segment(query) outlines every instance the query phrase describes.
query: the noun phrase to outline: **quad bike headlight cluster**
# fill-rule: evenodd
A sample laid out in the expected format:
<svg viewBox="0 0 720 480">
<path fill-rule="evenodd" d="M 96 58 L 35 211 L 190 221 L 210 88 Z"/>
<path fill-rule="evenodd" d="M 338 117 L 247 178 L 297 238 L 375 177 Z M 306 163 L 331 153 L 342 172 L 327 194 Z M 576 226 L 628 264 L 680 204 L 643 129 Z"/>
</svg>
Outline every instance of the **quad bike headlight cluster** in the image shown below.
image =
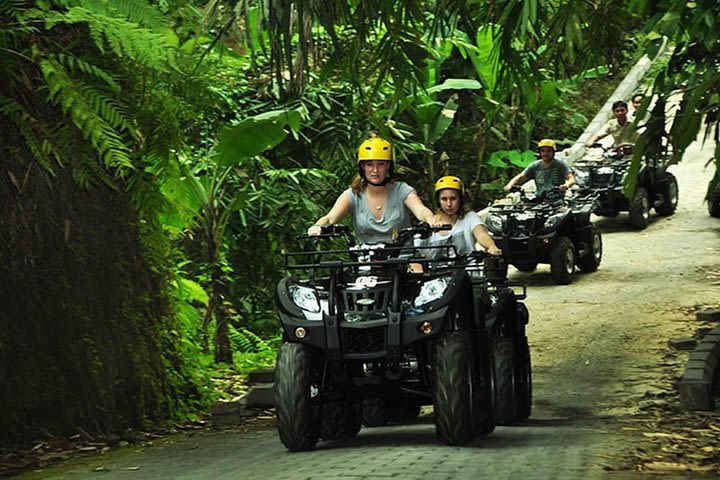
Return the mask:
<svg viewBox="0 0 720 480">
<path fill-rule="evenodd" d="M 575 179 L 578 186 L 583 186 L 589 183 L 589 172 L 582 170 L 576 169 L 574 173 Z"/>
<path fill-rule="evenodd" d="M 441 298 L 445 293 L 452 280 L 452 277 L 446 276 L 442 276 L 423 283 L 418 294 L 413 303 L 414 308 L 420 307 Z"/>
<path fill-rule="evenodd" d="M 498 215 L 491 214 L 487 218 L 487 226 L 491 231 L 498 232 L 502 232 L 504 224 L 504 218 Z"/>
<path fill-rule="evenodd" d="M 292 301 L 296 306 L 300 308 L 306 320 L 319 321 L 323 321 L 323 314 L 328 314 L 328 302 L 327 298 L 320 298 L 317 291 L 313 288 L 301 285 L 293 284 L 288 286 L 288 290 Z"/>
<path fill-rule="evenodd" d="M 546 219 L 542 229 L 545 231 L 550 231 L 554 229 L 559 221 L 565 216 L 565 212 L 561 212 L 550 216 Z"/>
</svg>

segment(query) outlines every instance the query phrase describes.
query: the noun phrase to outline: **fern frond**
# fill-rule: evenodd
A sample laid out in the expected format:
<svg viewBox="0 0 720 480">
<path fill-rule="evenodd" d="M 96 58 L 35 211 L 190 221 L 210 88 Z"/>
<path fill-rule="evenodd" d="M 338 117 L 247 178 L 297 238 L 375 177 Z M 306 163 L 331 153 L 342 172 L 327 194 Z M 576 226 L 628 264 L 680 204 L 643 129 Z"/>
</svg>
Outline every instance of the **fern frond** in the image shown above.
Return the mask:
<svg viewBox="0 0 720 480">
<path fill-rule="evenodd" d="M 108 122 L 113 128 L 119 131 L 130 131 L 132 127 L 127 117 L 124 106 L 119 103 L 116 99 L 107 95 L 107 93 L 90 86 L 85 85 L 78 88 L 78 89 L 88 103 L 98 115 Z"/>
<path fill-rule="evenodd" d="M 65 113 L 69 115 L 84 137 L 89 140 L 100 156 L 107 167 L 124 167 L 132 169 L 133 165 L 130 158 L 130 153 L 121 136 L 96 108 L 100 105 L 96 99 L 94 105 L 88 101 L 81 83 L 79 88 L 77 82 L 70 78 L 63 66 L 53 59 L 49 58 L 40 61 L 40 68 L 49 89 L 49 101 L 59 105 Z M 105 105 L 111 103 L 107 102 L 99 102 Z"/>
<path fill-rule="evenodd" d="M 235 349 L 241 353 L 258 352 L 263 352 L 272 349 L 272 346 L 265 340 L 253 332 L 243 327 L 239 328 L 231 327 L 231 338 L 234 345 Z"/>
<path fill-rule="evenodd" d="M 98 181 L 117 191 L 118 187 L 114 177 L 93 158 L 87 155 L 80 155 L 74 159 L 71 171 L 74 181 L 80 185 L 86 188 L 92 183 L 98 183 Z"/>
<path fill-rule="evenodd" d="M 60 63 L 67 67 L 72 71 L 79 71 L 87 75 L 92 76 L 101 80 L 109 86 L 113 93 L 120 94 L 122 89 L 112 76 L 103 70 L 75 56 L 62 53 L 59 53 L 53 57 Z"/>
<path fill-rule="evenodd" d="M 74 7 L 64 13 L 49 13 L 45 16 L 46 26 L 50 28 L 63 23 L 73 24 L 78 23 L 84 23 L 88 26 L 90 35 L 96 46 L 101 52 L 106 53 L 107 47 L 120 58 L 127 58 L 140 63 L 149 68 L 165 73 L 174 63 L 173 55 L 175 50 L 166 40 L 162 34 L 155 33 L 136 24 L 120 18 L 97 14 L 85 8 L 79 7 Z"/>
<path fill-rule="evenodd" d="M 20 14 L 23 10 L 27 8 L 26 1 L 22 0 L 0 0 L 0 14 L 6 14 L 15 17 Z"/>
<path fill-rule="evenodd" d="M 155 7 L 144 0 L 113 0 L 111 3 L 106 0 L 82 0 L 80 3 L 82 7 L 99 14 L 123 18 L 129 21 L 148 28 L 159 30 L 163 28 L 164 24 L 164 20 L 162 14 Z"/>
<path fill-rule="evenodd" d="M 17 128 L 18 132 L 23 139 L 25 144 L 40 165 L 50 173 L 54 175 L 54 164 L 60 165 L 62 156 L 60 149 L 51 140 L 57 138 L 44 129 L 44 123 L 40 122 L 31 115 L 18 103 L 13 99 L 3 98 L 0 102 L 0 119 L 6 119 Z M 5 120 L 1 123 L 5 124 Z"/>
</svg>

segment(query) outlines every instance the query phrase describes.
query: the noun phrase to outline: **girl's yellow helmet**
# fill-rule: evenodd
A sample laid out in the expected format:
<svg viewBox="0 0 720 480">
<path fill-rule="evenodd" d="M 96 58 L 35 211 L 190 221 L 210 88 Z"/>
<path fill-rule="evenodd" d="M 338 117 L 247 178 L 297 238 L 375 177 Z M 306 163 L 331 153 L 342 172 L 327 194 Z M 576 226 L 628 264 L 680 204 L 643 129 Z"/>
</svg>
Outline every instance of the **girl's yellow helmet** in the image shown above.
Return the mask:
<svg viewBox="0 0 720 480">
<path fill-rule="evenodd" d="M 464 188 L 463 183 L 461 179 L 455 176 L 444 176 L 439 179 L 435 184 L 435 193 L 443 189 L 454 189 L 459 191 L 462 193 Z"/>
<path fill-rule="evenodd" d="M 363 142 L 360 146 L 358 152 L 358 162 L 363 161 L 377 160 L 392 161 L 393 157 L 392 145 L 388 141 L 378 137 L 374 137 Z"/>
</svg>

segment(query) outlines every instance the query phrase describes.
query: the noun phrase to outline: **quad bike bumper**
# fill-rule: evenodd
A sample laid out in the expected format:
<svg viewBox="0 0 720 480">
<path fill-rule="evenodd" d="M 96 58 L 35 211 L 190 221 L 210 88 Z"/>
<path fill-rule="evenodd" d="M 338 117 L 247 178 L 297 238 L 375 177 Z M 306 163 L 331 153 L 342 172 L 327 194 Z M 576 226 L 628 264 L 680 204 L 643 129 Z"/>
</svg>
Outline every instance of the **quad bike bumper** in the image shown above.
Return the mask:
<svg viewBox="0 0 720 480">
<path fill-rule="evenodd" d="M 555 231 L 547 233 L 534 235 L 535 236 L 501 236 L 493 235 L 494 240 L 502 250 L 504 258 L 511 264 L 526 263 L 545 263 L 549 261 L 550 253 L 556 232 Z"/>
<path fill-rule="evenodd" d="M 400 361 L 404 348 L 416 343 L 435 338 L 446 328 L 445 320 L 449 307 L 445 306 L 427 313 L 409 316 L 399 312 L 388 312 L 383 318 L 352 323 L 337 316 L 323 315 L 322 321 L 312 321 L 285 313 L 280 313 L 285 336 L 290 341 L 303 343 L 323 351 L 329 360 L 373 360 L 384 359 L 388 361 Z"/>
<path fill-rule="evenodd" d="M 591 192 L 598 195 L 598 198 L 593 213 L 600 216 L 614 216 L 621 211 L 629 211 L 629 201 L 625 196 L 622 188 L 601 188 L 599 189 L 592 189 Z"/>
</svg>

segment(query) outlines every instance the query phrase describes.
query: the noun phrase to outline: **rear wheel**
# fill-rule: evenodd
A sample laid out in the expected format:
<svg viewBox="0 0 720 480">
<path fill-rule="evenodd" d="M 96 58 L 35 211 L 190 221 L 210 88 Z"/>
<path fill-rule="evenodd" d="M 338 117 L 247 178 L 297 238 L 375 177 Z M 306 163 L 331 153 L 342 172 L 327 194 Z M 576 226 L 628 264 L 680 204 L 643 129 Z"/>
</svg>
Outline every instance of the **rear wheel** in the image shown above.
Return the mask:
<svg viewBox="0 0 720 480">
<path fill-rule="evenodd" d="M 369 398 L 362 401 L 362 424 L 367 427 L 375 427 L 388 425 L 388 409 L 385 400 L 381 398 Z"/>
<path fill-rule="evenodd" d="M 570 283 L 575 268 L 576 260 L 576 255 L 574 246 L 571 240 L 566 237 L 558 237 L 552 249 L 550 261 L 551 271 L 551 276 L 556 284 L 565 285 Z"/>
<path fill-rule="evenodd" d="M 629 212 L 629 218 L 633 227 L 640 230 L 646 228 L 649 222 L 650 214 L 650 201 L 648 193 L 646 189 L 642 187 L 637 187 L 635 194 L 630 203 Z"/>
<path fill-rule="evenodd" d="M 433 358 L 433 374 L 434 386 L 433 390 L 434 412 L 437 438 L 442 444 L 457 445 L 462 445 L 471 441 L 474 435 L 473 424 L 469 419 L 473 418 L 473 389 L 472 368 L 467 368 L 473 360 L 470 339 L 466 332 L 454 332 L 443 335 L 436 343 Z"/>
<path fill-rule="evenodd" d="M 667 216 L 671 215 L 675 212 L 678 202 L 679 197 L 677 180 L 674 175 L 670 173 L 665 174 L 666 181 L 665 190 L 662 195 L 662 204 L 655 208 L 658 215 Z"/>
<path fill-rule="evenodd" d="M 361 421 L 358 413 L 350 401 L 346 400 L 340 400 L 338 401 L 333 401 L 322 404 L 320 408 L 320 418 L 319 437 L 324 440 L 335 440 L 347 438 L 354 436 L 361 430 Z"/>
<path fill-rule="evenodd" d="M 493 341 L 492 348 L 494 370 L 495 386 L 495 407 L 494 412 L 495 420 L 498 425 L 509 425 L 515 419 L 515 349 L 512 339 L 508 338 L 499 338 Z"/>
<path fill-rule="evenodd" d="M 579 269 L 583 272 L 589 273 L 597 270 L 602 258 L 602 239 L 600 231 L 598 227 L 594 225 L 591 225 L 591 238 L 590 243 L 588 246 L 588 250 L 583 257 L 580 257 L 577 262 Z"/>
<path fill-rule="evenodd" d="M 515 419 L 521 421 L 528 419 L 531 413 L 532 403 L 532 387 L 531 364 L 530 354 L 527 337 L 518 338 L 516 354 L 516 363 L 515 400 L 516 406 Z"/>
<path fill-rule="evenodd" d="M 319 424 L 312 398 L 312 390 L 316 387 L 313 383 L 313 377 L 310 351 L 305 345 L 294 343 L 284 343 L 279 350 L 275 369 L 274 388 L 278 432 L 281 440 L 288 450 L 292 451 L 309 450 L 315 446 L 319 438 Z"/>
</svg>

